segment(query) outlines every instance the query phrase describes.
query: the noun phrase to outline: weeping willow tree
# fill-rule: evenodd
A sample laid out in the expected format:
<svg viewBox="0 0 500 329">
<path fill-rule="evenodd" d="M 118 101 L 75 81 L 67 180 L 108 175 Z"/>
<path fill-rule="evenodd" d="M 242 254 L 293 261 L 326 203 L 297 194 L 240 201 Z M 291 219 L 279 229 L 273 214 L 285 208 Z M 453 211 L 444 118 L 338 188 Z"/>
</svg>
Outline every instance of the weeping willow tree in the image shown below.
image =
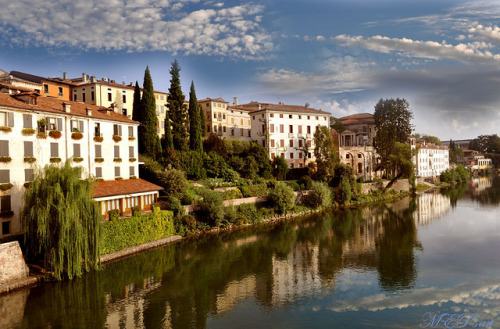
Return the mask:
<svg viewBox="0 0 500 329">
<path fill-rule="evenodd" d="M 98 204 L 92 199 L 93 191 L 93 182 L 89 179 L 81 179 L 81 168 L 73 167 L 68 160 L 63 166 L 50 165 L 36 172 L 34 180 L 26 191 L 23 198 L 24 204 L 22 215 L 22 222 L 25 229 L 25 242 L 27 256 L 31 259 L 42 260 L 46 269 L 53 272 L 56 279 L 60 280 L 64 277 L 71 279 L 82 274 L 83 270 L 87 271 L 97 268 L 98 264 L 100 248 L 100 226 L 101 218 Z"/>
</svg>

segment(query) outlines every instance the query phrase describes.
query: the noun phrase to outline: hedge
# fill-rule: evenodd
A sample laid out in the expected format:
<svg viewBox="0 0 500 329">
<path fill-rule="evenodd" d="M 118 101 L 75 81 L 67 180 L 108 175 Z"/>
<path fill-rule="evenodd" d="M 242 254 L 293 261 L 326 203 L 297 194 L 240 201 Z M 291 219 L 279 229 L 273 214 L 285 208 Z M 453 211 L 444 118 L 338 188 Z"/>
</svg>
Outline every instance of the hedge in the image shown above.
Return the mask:
<svg viewBox="0 0 500 329">
<path fill-rule="evenodd" d="M 156 206 L 152 213 L 142 215 L 139 217 L 130 217 L 117 219 L 113 221 L 103 222 L 101 229 L 102 233 L 101 248 L 101 253 L 106 254 L 120 250 L 129 247 L 153 241 L 170 236 L 175 234 L 173 215 L 172 211 L 161 211 Z"/>
</svg>

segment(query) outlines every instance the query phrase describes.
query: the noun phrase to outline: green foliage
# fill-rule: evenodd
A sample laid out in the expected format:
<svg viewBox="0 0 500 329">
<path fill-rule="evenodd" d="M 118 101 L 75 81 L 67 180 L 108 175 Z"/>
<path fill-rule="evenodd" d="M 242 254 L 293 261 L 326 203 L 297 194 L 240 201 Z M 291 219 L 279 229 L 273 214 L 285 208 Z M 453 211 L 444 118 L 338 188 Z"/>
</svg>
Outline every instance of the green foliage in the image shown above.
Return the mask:
<svg viewBox="0 0 500 329">
<path fill-rule="evenodd" d="M 132 215 L 136 217 L 138 217 L 142 215 L 142 212 L 140 206 L 135 206 L 131 208 L 132 211 Z"/>
<path fill-rule="evenodd" d="M 173 215 L 171 211 L 160 211 L 156 208 L 152 213 L 139 216 L 118 219 L 113 221 L 105 222 L 102 225 L 103 238 L 101 245 L 102 254 L 106 254 L 129 247 L 153 241 L 170 236 L 175 234 Z"/>
<path fill-rule="evenodd" d="M 338 134 L 340 134 L 347 129 L 345 127 L 339 119 L 334 117 L 330 117 L 330 128 L 334 129 Z"/>
<path fill-rule="evenodd" d="M 341 180 L 337 195 L 337 201 L 341 204 L 348 204 L 351 200 L 352 194 L 352 190 L 351 185 L 349 181 L 349 177 L 343 176 Z"/>
<path fill-rule="evenodd" d="M 310 191 L 304 198 L 304 203 L 308 206 L 314 208 L 323 207 L 327 207 L 331 205 L 332 201 L 332 194 L 331 190 L 327 184 L 323 182 L 318 182 L 312 181 Z"/>
<path fill-rule="evenodd" d="M 203 154 L 197 151 L 187 150 L 189 151 L 181 151 L 177 152 L 178 155 L 180 168 L 184 171 L 188 177 L 193 179 L 198 180 L 206 178 L 207 174 L 204 168 L 203 159 Z"/>
<path fill-rule="evenodd" d="M 459 147 L 451 140 L 450 139 L 449 154 L 450 164 L 458 164 L 460 158 L 461 160 L 464 156 L 463 150 Z"/>
<path fill-rule="evenodd" d="M 275 157 L 272 163 L 274 177 L 278 180 L 284 180 L 286 179 L 286 175 L 289 170 L 288 165 L 284 157 L 280 156 L 276 156 L 278 157 Z"/>
<path fill-rule="evenodd" d="M 173 150 L 174 148 L 173 139 L 172 135 L 171 128 L 172 123 L 171 122 L 169 113 L 167 111 L 165 119 L 164 123 L 165 121 L 164 127 L 165 125 L 165 136 L 163 140 L 163 144 L 162 145 L 164 149 L 169 149 L 169 148 Z"/>
<path fill-rule="evenodd" d="M 200 208 L 199 213 L 206 223 L 213 227 L 219 227 L 223 218 L 224 214 L 224 208 L 222 207 L 223 197 L 221 193 L 208 190 L 204 190 L 202 194 L 203 200 L 200 204 Z"/>
<path fill-rule="evenodd" d="M 184 151 L 188 149 L 188 134 L 186 129 L 187 125 L 187 112 L 184 103 L 185 97 L 181 90 L 180 77 L 180 71 L 181 69 L 176 59 L 172 64 L 170 72 L 171 76 L 168 100 L 168 105 L 171 116 L 172 126 L 172 133 L 174 149 L 180 151 Z"/>
<path fill-rule="evenodd" d="M 269 196 L 269 201 L 274 208 L 276 208 L 279 213 L 283 213 L 289 210 L 293 209 L 295 202 L 295 195 L 293 189 L 284 183 L 282 182 L 278 182 L 273 189 L 269 192 L 268 198 Z"/>
<path fill-rule="evenodd" d="M 429 135 L 423 135 L 419 138 L 421 139 L 416 141 L 418 142 L 422 142 L 431 143 L 440 146 L 442 145 L 442 143 L 440 139 L 438 137 Z"/>
<path fill-rule="evenodd" d="M 409 107 L 409 103 L 404 99 L 388 99 L 384 100 L 380 99 L 375 108 L 374 116 L 377 132 L 375 140 L 377 153 L 380 155 L 381 161 L 381 168 L 388 170 L 390 163 L 390 156 L 396 142 L 407 143 L 412 131 L 411 119 L 414 117 Z"/>
<path fill-rule="evenodd" d="M 228 189 L 223 192 L 223 196 L 224 200 L 229 200 L 243 198 L 243 194 L 242 194 L 240 189 L 234 188 L 232 189 Z"/>
<path fill-rule="evenodd" d="M 238 186 L 244 197 L 250 197 L 263 196 L 268 195 L 269 191 L 267 185 L 265 184 L 257 184 L 251 185 L 243 184 L 239 184 L 239 186 Z"/>
<path fill-rule="evenodd" d="M 391 172 L 395 175 L 403 177 L 409 177 L 413 172 L 413 167 L 411 147 L 409 144 L 396 142 L 395 141 L 393 149 L 389 157 L 389 168 Z"/>
<path fill-rule="evenodd" d="M 482 153 L 500 154 L 500 138 L 496 133 L 491 135 L 481 135 L 471 141 L 469 145 L 470 149 L 478 151 Z"/>
<path fill-rule="evenodd" d="M 250 149 L 250 142 L 242 140 L 236 139 L 224 139 L 225 147 L 228 154 L 229 155 L 241 155 L 245 153 L 248 153 Z"/>
<path fill-rule="evenodd" d="M 213 152 L 203 153 L 203 166 L 205 169 L 208 177 L 219 178 L 223 177 L 223 171 L 229 169 L 224 159 L 220 154 Z"/>
<path fill-rule="evenodd" d="M 285 183 L 289 186 L 295 191 L 299 191 L 301 189 L 299 184 L 295 181 L 285 181 Z"/>
<path fill-rule="evenodd" d="M 203 141 L 203 150 L 207 153 L 213 152 L 225 158 L 228 154 L 226 147 L 226 144 L 222 138 L 213 133 L 209 133 L 211 134 Z"/>
<path fill-rule="evenodd" d="M 54 272 L 55 277 L 59 280 L 64 276 L 71 279 L 75 276 L 81 276 L 83 268 L 87 271 L 97 268 L 100 251 L 100 224 L 102 220 L 98 204 L 92 199 L 93 193 L 93 182 L 88 179 L 81 179 L 81 167 L 72 167 L 69 160 L 62 166 L 47 166 L 41 171 L 37 171 L 29 189 L 27 189 L 23 197 L 23 208 L 21 216 L 22 223 L 25 230 L 25 244 L 27 257 L 31 259 L 35 258 L 42 259 L 46 269 Z"/>
<path fill-rule="evenodd" d="M 314 134 L 314 155 L 316 158 L 316 169 L 315 178 L 316 180 L 327 181 L 330 177 L 334 175 L 335 165 L 338 159 L 337 158 L 333 141 L 328 127 L 324 126 L 318 126 Z"/>
<path fill-rule="evenodd" d="M 190 149 L 197 152 L 202 152 L 203 148 L 202 141 L 204 129 L 201 125 L 200 118 L 200 111 L 198 103 L 195 89 L 193 80 L 192 82 L 189 97 L 189 106 L 188 110 L 189 120 L 189 135 Z"/>
<path fill-rule="evenodd" d="M 159 163 L 148 157 L 143 157 L 144 165 L 140 167 L 140 176 L 147 180 L 156 184 L 163 187 L 166 194 L 174 196 L 179 197 L 186 191 L 188 184 L 185 174 L 182 170 L 175 169 L 171 168 L 163 168 Z"/>
<path fill-rule="evenodd" d="M 470 176 L 468 171 L 467 170 L 463 165 L 459 164 L 456 168 L 452 169 L 448 169 L 442 172 L 440 176 L 440 181 L 446 183 L 453 185 L 467 182 Z"/>
<path fill-rule="evenodd" d="M 167 209 L 172 211 L 174 215 L 175 218 L 179 218 L 183 216 L 185 211 L 184 212 L 184 208 L 181 204 L 180 200 L 176 197 L 172 195 L 168 195 L 165 201 L 165 204 L 167 208 Z"/>
<path fill-rule="evenodd" d="M 120 211 L 118 209 L 114 209 L 109 211 L 108 210 L 109 220 L 112 220 L 111 221 L 119 219 L 120 215 Z"/>
<path fill-rule="evenodd" d="M 270 160 L 266 149 L 261 145 L 256 142 L 250 142 L 250 148 L 248 152 L 247 157 L 252 157 L 256 160 L 258 170 L 257 175 L 265 179 L 272 179 L 272 169 Z"/>
<path fill-rule="evenodd" d="M 140 109 L 141 124 L 138 129 L 139 153 L 152 158 L 155 159 L 161 158 L 161 146 L 157 131 L 158 120 L 156 114 L 156 103 L 154 93 L 153 82 L 150 73 L 149 68 L 147 67 L 144 74 L 143 93 L 141 101 Z"/>
</svg>

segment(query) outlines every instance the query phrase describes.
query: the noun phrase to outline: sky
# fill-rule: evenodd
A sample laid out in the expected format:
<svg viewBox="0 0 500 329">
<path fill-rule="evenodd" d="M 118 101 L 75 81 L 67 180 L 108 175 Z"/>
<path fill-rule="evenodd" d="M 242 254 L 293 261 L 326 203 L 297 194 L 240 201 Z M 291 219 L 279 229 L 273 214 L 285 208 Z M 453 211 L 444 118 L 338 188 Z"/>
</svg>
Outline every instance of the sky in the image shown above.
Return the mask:
<svg viewBox="0 0 500 329">
<path fill-rule="evenodd" d="M 222 97 L 231 104 L 236 96 L 240 104 L 252 101 L 301 105 L 309 103 L 311 107 L 330 112 L 335 118 L 357 113 L 373 113 L 375 104 L 381 99 L 402 97 L 409 102 L 416 133 L 434 135 L 442 140 L 474 138 L 478 135 L 500 133 L 500 1 L 424 0 L 255 0 L 98 0 L 79 1 L 69 0 L 0 0 L 0 69 L 8 71 L 15 70 L 48 77 L 61 77 L 64 71 L 71 78 L 80 77 L 83 72 L 98 78 L 107 77 L 118 82 L 142 82 L 146 65 L 150 68 L 155 90 L 169 91 L 171 63 L 176 59 L 180 63 L 182 87 L 187 99 L 191 80 L 195 85 L 198 99 Z"/>
</svg>

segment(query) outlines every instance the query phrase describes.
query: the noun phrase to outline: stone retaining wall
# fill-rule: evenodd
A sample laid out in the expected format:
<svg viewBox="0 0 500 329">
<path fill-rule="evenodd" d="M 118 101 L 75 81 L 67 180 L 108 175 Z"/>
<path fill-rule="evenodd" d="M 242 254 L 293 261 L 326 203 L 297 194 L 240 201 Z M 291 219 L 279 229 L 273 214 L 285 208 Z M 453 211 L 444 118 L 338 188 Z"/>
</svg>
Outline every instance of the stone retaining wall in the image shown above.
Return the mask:
<svg viewBox="0 0 500 329">
<path fill-rule="evenodd" d="M 9 243 L 0 244 L 0 284 L 4 283 L 8 281 L 17 280 L 27 278 L 29 274 L 29 270 L 26 264 L 20 247 L 18 241 L 8 242 Z"/>
<path fill-rule="evenodd" d="M 388 185 L 390 181 L 389 180 L 385 180 L 381 182 L 365 183 L 362 184 L 362 193 L 364 194 L 368 194 L 372 192 L 381 191 Z M 394 190 L 399 192 L 402 191 L 409 191 L 411 187 L 409 183 L 408 179 L 399 179 L 388 189 L 390 190 Z"/>
</svg>

